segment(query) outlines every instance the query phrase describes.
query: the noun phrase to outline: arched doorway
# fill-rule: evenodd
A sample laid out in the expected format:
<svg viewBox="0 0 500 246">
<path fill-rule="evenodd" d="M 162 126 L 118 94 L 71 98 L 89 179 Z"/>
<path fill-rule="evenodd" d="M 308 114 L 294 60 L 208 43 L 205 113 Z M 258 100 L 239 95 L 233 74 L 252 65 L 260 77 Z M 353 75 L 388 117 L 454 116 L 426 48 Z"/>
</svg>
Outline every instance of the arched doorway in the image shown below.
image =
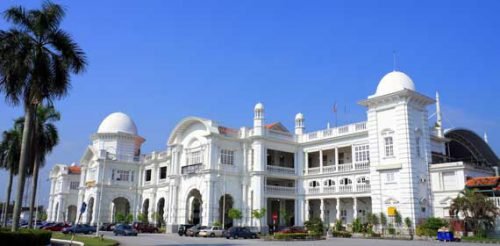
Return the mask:
<svg viewBox="0 0 500 246">
<path fill-rule="evenodd" d="M 234 202 L 232 196 L 228 194 L 224 194 L 226 195 L 220 197 L 219 202 L 219 222 L 224 225 L 224 228 L 227 228 L 232 227 L 233 223 L 232 219 L 228 217 L 228 212 L 232 207 L 233 209 Z"/>
<path fill-rule="evenodd" d="M 143 204 L 142 213 L 143 218 L 142 219 L 143 222 L 148 222 L 149 220 L 149 215 L 148 211 L 149 209 L 149 199 L 145 199 L 147 200 L 144 200 Z"/>
<path fill-rule="evenodd" d="M 200 224 L 201 222 L 201 215 L 202 201 L 202 197 L 200 192 L 198 189 L 194 189 L 189 192 L 189 193 L 187 197 L 187 213 L 188 211 L 187 218 L 187 222 L 193 224 Z"/>
<path fill-rule="evenodd" d="M 72 223 L 74 224 L 76 220 L 77 212 L 77 207 L 74 205 L 70 205 L 69 207 L 68 205 L 67 212 L 67 221 Z"/>
<path fill-rule="evenodd" d="M 93 219 L 93 213 L 94 203 L 94 199 L 95 198 L 91 197 L 88 202 L 87 205 L 87 218 L 86 222 L 87 224 L 91 224 Z"/>
<path fill-rule="evenodd" d="M 157 204 L 157 210 L 156 223 L 158 227 L 161 227 L 164 223 L 164 212 L 165 200 L 164 198 L 160 198 Z"/>
<path fill-rule="evenodd" d="M 113 209 L 112 213 L 113 217 L 112 217 L 115 222 L 131 222 L 128 215 L 130 214 L 130 205 L 129 200 L 123 197 L 119 197 L 117 198 L 116 198 L 112 201 L 113 205 Z"/>
<path fill-rule="evenodd" d="M 59 221 L 59 203 L 56 203 L 55 209 L 54 212 L 53 220 L 57 222 Z"/>
</svg>

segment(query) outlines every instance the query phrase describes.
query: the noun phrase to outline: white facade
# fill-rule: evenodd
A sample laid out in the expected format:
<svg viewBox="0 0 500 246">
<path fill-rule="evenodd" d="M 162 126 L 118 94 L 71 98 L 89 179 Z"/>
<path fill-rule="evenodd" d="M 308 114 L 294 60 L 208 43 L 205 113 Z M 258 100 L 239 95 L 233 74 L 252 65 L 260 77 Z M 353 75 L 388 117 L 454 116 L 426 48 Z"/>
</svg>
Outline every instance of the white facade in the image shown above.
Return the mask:
<svg viewBox="0 0 500 246">
<path fill-rule="evenodd" d="M 367 110 L 367 121 L 305 133 L 305 116 L 299 112 L 295 118 L 295 129 L 292 134 L 280 123 L 266 123 L 264 104 L 258 103 L 254 109 L 253 127 L 236 129 L 225 127 L 212 120 L 190 117 L 181 120 L 169 136 L 166 150 L 142 155 L 140 149 L 144 139 L 138 135 L 137 127 L 129 117 L 122 113 L 113 113 L 102 122 L 82 158 L 78 189 L 66 193 L 58 190 L 59 180 L 66 187 L 70 181 L 61 169 L 65 167 L 57 165 L 51 173 L 52 184 L 49 208 L 49 220 L 64 220 L 63 214 L 69 204 L 80 206 L 84 201 L 88 206 L 80 222 L 94 224 L 114 221 L 117 213 L 132 213 L 135 220 L 140 213 L 146 215 L 152 223 L 162 218 L 169 231 L 175 231 L 179 224 L 191 223 L 209 225 L 215 222 L 236 223 L 249 226 L 288 225 L 301 225 L 311 217 L 319 217 L 329 226 L 339 219 L 348 224 L 358 217 L 362 219 L 369 213 L 386 213 L 393 208 L 416 222 L 432 215 L 445 216 L 447 198 L 455 196 L 463 188 L 465 177 L 492 174 L 487 165 L 469 165 L 466 161 L 452 162 L 447 147 L 450 141 L 442 131 L 439 104 L 437 108 L 438 122 L 435 126 L 428 123 L 428 107 L 436 101 L 417 92 L 413 81 L 403 72 L 390 72 L 380 81 L 375 94 L 360 102 Z M 222 211 L 232 207 L 242 210 L 243 219 L 232 222 Z M 267 208 L 267 215 L 260 221 L 251 217 L 251 210 Z M 448 187 L 451 172 L 455 181 L 453 189 Z"/>
</svg>

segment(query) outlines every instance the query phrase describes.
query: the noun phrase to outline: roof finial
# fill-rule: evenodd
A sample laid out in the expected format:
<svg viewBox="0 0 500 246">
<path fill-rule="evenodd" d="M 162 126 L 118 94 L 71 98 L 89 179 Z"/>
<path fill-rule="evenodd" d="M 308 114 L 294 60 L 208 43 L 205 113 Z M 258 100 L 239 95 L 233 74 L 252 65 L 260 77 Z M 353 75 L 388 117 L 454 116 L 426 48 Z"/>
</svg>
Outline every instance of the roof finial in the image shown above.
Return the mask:
<svg viewBox="0 0 500 246">
<path fill-rule="evenodd" d="M 397 71 L 397 61 L 396 52 L 397 51 L 393 50 L 393 71 Z"/>
</svg>

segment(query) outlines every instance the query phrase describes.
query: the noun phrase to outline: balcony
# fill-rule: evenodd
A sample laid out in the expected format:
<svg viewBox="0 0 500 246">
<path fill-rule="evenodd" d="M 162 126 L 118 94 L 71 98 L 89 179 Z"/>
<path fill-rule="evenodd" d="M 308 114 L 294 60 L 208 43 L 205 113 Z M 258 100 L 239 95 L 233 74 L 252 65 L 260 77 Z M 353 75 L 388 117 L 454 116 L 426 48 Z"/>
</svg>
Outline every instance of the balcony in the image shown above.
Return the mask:
<svg viewBox="0 0 500 246">
<path fill-rule="evenodd" d="M 296 191 L 296 188 L 294 187 L 279 186 L 271 185 L 267 185 L 266 184 L 265 189 L 266 194 L 270 195 L 287 196 L 295 195 Z"/>
<path fill-rule="evenodd" d="M 359 170 L 368 170 L 370 166 L 368 161 L 364 162 L 354 163 L 354 167 L 352 163 L 339 164 L 337 169 L 336 165 L 331 165 L 320 167 L 307 168 L 309 176 L 310 175 L 319 174 L 323 173 L 324 174 L 336 173 L 340 173 Z"/>
<path fill-rule="evenodd" d="M 360 193 L 369 192 L 371 191 L 370 186 L 370 184 L 357 184 L 356 186 L 350 185 L 333 186 L 313 187 L 309 187 L 307 190 L 307 194 L 310 195 L 322 195 L 335 194 L 356 193 Z M 500 203 L 500 198 L 499 201 Z"/>
<path fill-rule="evenodd" d="M 194 174 L 199 173 L 203 168 L 203 164 L 201 163 L 197 163 L 199 164 L 194 164 L 183 166 L 181 169 L 181 174 L 184 175 Z"/>
<path fill-rule="evenodd" d="M 299 142 L 307 142 L 319 140 L 329 138 L 341 136 L 360 132 L 367 132 L 366 123 L 367 122 L 359 122 L 361 123 L 356 123 L 339 127 L 326 129 L 314 132 L 309 133 L 304 135 L 299 138 Z"/>
<path fill-rule="evenodd" d="M 295 169 L 291 167 L 284 167 L 271 165 L 267 165 L 266 169 L 269 173 L 273 174 L 290 176 L 291 175 L 295 175 Z"/>
</svg>

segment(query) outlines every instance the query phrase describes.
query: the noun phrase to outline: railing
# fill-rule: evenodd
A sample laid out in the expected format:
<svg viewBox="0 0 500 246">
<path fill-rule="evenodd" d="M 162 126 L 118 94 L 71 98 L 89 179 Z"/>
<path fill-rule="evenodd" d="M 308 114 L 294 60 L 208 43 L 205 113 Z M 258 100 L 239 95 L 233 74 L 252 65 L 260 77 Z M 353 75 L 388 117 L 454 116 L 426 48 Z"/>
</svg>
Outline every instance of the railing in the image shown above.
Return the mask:
<svg viewBox="0 0 500 246">
<path fill-rule="evenodd" d="M 270 185 L 266 185 L 265 188 L 266 193 L 272 195 L 295 195 L 296 189 L 295 187 L 278 186 Z"/>
<path fill-rule="evenodd" d="M 355 169 L 358 170 L 362 170 L 369 169 L 369 161 L 363 161 L 365 162 L 361 162 L 355 163 Z"/>
<path fill-rule="evenodd" d="M 330 186 L 328 187 L 323 187 L 323 193 L 335 193 L 336 191 L 336 187 L 334 186 Z"/>
<path fill-rule="evenodd" d="M 497 206 L 495 207 L 500 208 L 500 197 L 490 197 L 489 199 L 493 201 L 493 203 Z"/>
<path fill-rule="evenodd" d="M 323 166 L 323 173 L 334 173 L 336 170 L 335 165 L 332 165 L 328 166 Z"/>
<path fill-rule="evenodd" d="M 308 168 L 308 174 L 319 174 L 321 171 L 321 167 L 316 167 L 312 168 Z"/>
<path fill-rule="evenodd" d="M 202 163 L 197 163 L 199 164 L 193 164 L 185 166 L 184 165 L 181 169 L 181 174 L 185 175 L 188 174 L 193 174 L 197 173 L 204 168 Z"/>
<path fill-rule="evenodd" d="M 356 123 L 338 127 L 321 130 L 313 132 L 306 134 L 301 138 L 303 142 L 315 140 L 327 137 L 334 137 L 353 133 L 367 130 L 366 126 L 366 122 L 359 122 L 361 123 Z"/>
<path fill-rule="evenodd" d="M 338 187 L 339 189 L 338 188 L 338 193 L 348 193 L 353 191 L 353 189 L 352 185 L 342 185 Z"/>
<path fill-rule="evenodd" d="M 353 168 L 352 163 L 347 163 L 343 164 L 339 164 L 338 167 L 338 172 L 344 172 L 351 171 Z"/>
<path fill-rule="evenodd" d="M 295 169 L 293 168 L 287 167 L 275 166 L 271 165 L 267 165 L 266 170 L 271 173 L 275 174 L 286 175 L 294 175 L 295 173 Z"/>
<path fill-rule="evenodd" d="M 357 184 L 356 187 L 356 192 L 369 192 L 370 190 L 370 184 L 369 184 L 363 183 L 365 184 Z"/>
<path fill-rule="evenodd" d="M 308 194 L 319 194 L 321 192 L 320 187 L 309 187 L 308 190 Z"/>
</svg>

